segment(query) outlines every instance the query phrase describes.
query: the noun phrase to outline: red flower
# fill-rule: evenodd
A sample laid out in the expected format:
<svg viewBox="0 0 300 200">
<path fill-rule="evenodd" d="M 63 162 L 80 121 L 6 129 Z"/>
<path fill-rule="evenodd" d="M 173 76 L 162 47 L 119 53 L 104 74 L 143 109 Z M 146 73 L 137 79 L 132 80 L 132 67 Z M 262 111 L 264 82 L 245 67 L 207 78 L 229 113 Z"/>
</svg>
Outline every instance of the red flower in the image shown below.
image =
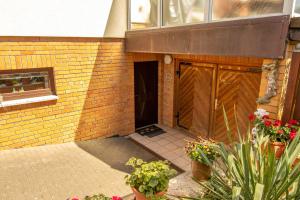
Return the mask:
<svg viewBox="0 0 300 200">
<path fill-rule="evenodd" d="M 282 123 L 281 120 L 275 120 L 274 124 L 273 125 L 277 127 L 277 126 L 281 126 Z"/>
<path fill-rule="evenodd" d="M 284 132 L 284 131 L 280 129 L 280 130 L 277 131 L 278 134 L 283 134 Z"/>
<path fill-rule="evenodd" d="M 248 117 L 250 121 L 254 121 L 256 117 L 255 116 L 252 112 Z"/>
<path fill-rule="evenodd" d="M 264 123 L 264 124 L 266 127 L 270 127 L 272 124 L 272 122 L 268 120 L 267 119 Z"/>
<path fill-rule="evenodd" d="M 76 197 L 74 197 L 70 200 L 79 200 L 79 198 L 75 196 Z"/>
<path fill-rule="evenodd" d="M 264 119 L 269 119 L 269 115 L 265 115 L 261 118 Z"/>
<path fill-rule="evenodd" d="M 298 123 L 298 121 L 293 119 L 291 121 L 290 119 L 288 123 L 291 125 L 297 125 Z"/>
<path fill-rule="evenodd" d="M 122 200 L 122 198 L 118 196 L 114 196 L 113 195 L 112 200 Z"/>
<path fill-rule="evenodd" d="M 292 129 L 289 135 L 291 140 L 293 140 L 296 136 L 297 132 L 296 134 L 296 130 Z"/>
</svg>

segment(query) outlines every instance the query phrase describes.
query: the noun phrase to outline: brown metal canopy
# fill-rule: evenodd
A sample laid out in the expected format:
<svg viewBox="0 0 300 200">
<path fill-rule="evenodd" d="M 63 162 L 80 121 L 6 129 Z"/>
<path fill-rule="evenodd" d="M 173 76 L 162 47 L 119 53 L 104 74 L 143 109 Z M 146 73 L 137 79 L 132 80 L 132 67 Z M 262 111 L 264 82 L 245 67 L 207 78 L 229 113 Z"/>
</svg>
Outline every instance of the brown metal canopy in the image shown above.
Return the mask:
<svg viewBox="0 0 300 200">
<path fill-rule="evenodd" d="M 192 25 L 144 30 L 130 31 L 126 32 L 126 51 L 129 52 L 153 53 L 176 54 L 212 55 L 227 56 L 243 56 L 250 57 L 273 58 L 283 58 L 285 49 L 289 25 L 289 15 L 280 15 L 276 16 L 265 17 L 207 23 Z"/>
</svg>

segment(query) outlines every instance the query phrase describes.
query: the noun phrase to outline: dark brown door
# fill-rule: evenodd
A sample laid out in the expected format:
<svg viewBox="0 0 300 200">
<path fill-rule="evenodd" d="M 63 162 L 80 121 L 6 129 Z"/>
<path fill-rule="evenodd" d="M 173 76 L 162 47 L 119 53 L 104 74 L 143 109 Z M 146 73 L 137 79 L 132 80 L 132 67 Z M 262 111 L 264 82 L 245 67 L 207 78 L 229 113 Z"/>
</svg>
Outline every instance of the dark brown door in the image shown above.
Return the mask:
<svg viewBox="0 0 300 200">
<path fill-rule="evenodd" d="M 295 119 L 299 121 L 300 121 L 300 89 L 299 85 L 298 85 L 296 93 L 295 103 L 294 108 L 293 119 Z"/>
<path fill-rule="evenodd" d="M 289 73 L 288 82 L 286 93 L 283 110 L 282 119 L 285 123 L 286 122 L 291 119 L 293 119 L 300 120 L 300 52 L 293 52 L 291 64 Z"/>
<path fill-rule="evenodd" d="M 158 61 L 153 61 L 149 62 L 134 62 L 134 81 L 135 103 L 135 127 L 138 128 L 149 125 L 154 124 L 158 122 Z"/>
<path fill-rule="evenodd" d="M 191 132 L 197 135 L 207 136 L 211 127 L 210 126 L 212 118 L 212 104 L 214 92 L 213 91 L 214 79 L 216 66 L 212 64 L 190 63 L 181 63 L 179 67 L 180 69 L 179 83 L 178 96 L 178 124 L 179 126 L 187 129 Z"/>
<path fill-rule="evenodd" d="M 219 66 L 218 74 L 216 100 L 215 111 L 214 130 L 211 135 L 214 139 L 219 141 L 228 142 L 227 131 L 226 126 L 224 120 L 223 109 L 223 105 L 227 114 L 228 122 L 234 136 L 236 139 L 237 133 L 237 124 L 239 129 L 242 134 L 245 134 L 249 125 L 248 115 L 256 110 L 257 106 L 256 101 L 259 95 L 260 84 L 261 78 L 261 72 L 255 68 L 242 67 L 228 66 Z M 236 119 L 235 116 L 235 109 L 236 111 Z"/>
</svg>

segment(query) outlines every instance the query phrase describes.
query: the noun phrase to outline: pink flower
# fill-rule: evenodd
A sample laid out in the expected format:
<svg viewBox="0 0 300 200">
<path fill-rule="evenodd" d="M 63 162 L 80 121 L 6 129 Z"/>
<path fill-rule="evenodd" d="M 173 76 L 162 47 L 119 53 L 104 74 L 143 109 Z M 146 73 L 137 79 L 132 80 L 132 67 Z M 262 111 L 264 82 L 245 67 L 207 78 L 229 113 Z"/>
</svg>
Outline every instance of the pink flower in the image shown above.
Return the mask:
<svg viewBox="0 0 300 200">
<path fill-rule="evenodd" d="M 265 115 L 261 118 L 264 119 L 269 119 L 269 115 Z"/>
<path fill-rule="evenodd" d="M 118 196 L 112 196 L 112 200 L 122 200 L 122 198 Z"/>
<path fill-rule="evenodd" d="M 255 116 L 252 112 L 248 117 L 250 121 L 254 121 L 255 120 Z"/>
<path fill-rule="evenodd" d="M 298 123 L 298 121 L 293 119 L 291 121 L 290 119 L 288 123 L 291 125 L 297 125 Z"/>
<path fill-rule="evenodd" d="M 264 122 L 264 124 L 266 127 L 270 127 L 272 124 L 272 122 L 267 120 Z"/>
<path fill-rule="evenodd" d="M 79 197 L 75 197 L 77 196 L 71 198 L 73 199 L 70 200 L 80 200 Z"/>
<path fill-rule="evenodd" d="M 296 137 L 296 133 L 297 134 L 295 129 L 293 129 L 291 130 L 289 135 L 291 140 L 292 140 Z"/>
<path fill-rule="evenodd" d="M 277 127 L 280 126 L 281 126 L 282 123 L 281 120 L 275 120 L 274 124 L 273 125 Z"/>
</svg>

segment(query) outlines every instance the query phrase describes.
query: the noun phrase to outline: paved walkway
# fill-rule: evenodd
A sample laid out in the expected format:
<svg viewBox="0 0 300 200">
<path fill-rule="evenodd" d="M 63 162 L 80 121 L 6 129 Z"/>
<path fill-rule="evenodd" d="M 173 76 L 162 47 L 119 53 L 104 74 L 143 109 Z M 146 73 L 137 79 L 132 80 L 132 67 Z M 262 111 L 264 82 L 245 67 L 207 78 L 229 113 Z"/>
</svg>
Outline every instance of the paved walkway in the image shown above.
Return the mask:
<svg viewBox="0 0 300 200">
<path fill-rule="evenodd" d="M 161 125 L 156 125 L 162 129 L 167 132 L 153 137 L 143 136 L 137 133 L 131 134 L 130 136 L 133 140 L 149 149 L 164 158 L 168 160 L 178 167 L 185 171 L 191 171 L 191 163 L 190 159 L 186 155 L 184 149 L 186 141 L 190 141 L 194 139 L 189 134 L 182 130 L 171 128 Z"/>
<path fill-rule="evenodd" d="M 87 195 L 91 195 L 103 193 L 109 196 L 115 195 L 126 196 L 132 193 L 130 188 L 124 182 L 124 176 L 132 170 L 124 165 L 130 157 L 134 156 L 148 161 L 155 160 L 161 160 L 160 157 L 142 147 L 145 146 L 184 170 L 190 171 L 189 160 L 185 155 L 183 148 L 185 143 L 184 139 L 192 139 L 178 130 L 162 127 L 167 133 L 151 138 L 140 137 L 135 134 L 130 136 L 143 145 L 138 144 L 132 140 L 121 137 L 94 140 L 82 142 L 53 145 L 4 151 L 0 151 L 0 200 L 64 200 L 75 195 L 81 198 Z M 199 185 L 191 179 L 191 172 L 179 172 L 179 175 L 172 179 L 169 186 L 169 194 L 184 196 L 191 196 L 198 195 L 201 191 Z"/>
<path fill-rule="evenodd" d="M 176 129 L 161 125 L 156 125 L 163 129 L 166 133 L 161 134 L 153 137 L 143 136 L 137 133 L 131 134 L 129 137 L 138 143 L 167 160 L 184 171 L 177 176 L 170 180 L 168 194 L 184 197 L 199 197 L 199 195 L 203 193 L 203 188 L 190 177 L 192 177 L 191 170 L 191 160 L 186 155 L 184 149 L 186 141 L 191 141 L 195 139 L 190 134 L 183 130 Z"/>
<path fill-rule="evenodd" d="M 158 157 L 142 148 L 133 141 L 123 138 L 109 138 L 77 143 L 70 143 L 22 149 L 4 151 L 0 152 L 0 200 L 15 200 L 19 199 L 26 200 L 65 200 L 69 197 L 76 195 L 82 198 L 86 195 L 90 195 L 102 193 L 109 195 L 117 195 L 124 196 L 130 194 L 131 190 L 124 182 L 124 175 L 131 170 L 123 164 L 131 157 L 135 156 L 148 161 L 158 159 Z"/>
</svg>

